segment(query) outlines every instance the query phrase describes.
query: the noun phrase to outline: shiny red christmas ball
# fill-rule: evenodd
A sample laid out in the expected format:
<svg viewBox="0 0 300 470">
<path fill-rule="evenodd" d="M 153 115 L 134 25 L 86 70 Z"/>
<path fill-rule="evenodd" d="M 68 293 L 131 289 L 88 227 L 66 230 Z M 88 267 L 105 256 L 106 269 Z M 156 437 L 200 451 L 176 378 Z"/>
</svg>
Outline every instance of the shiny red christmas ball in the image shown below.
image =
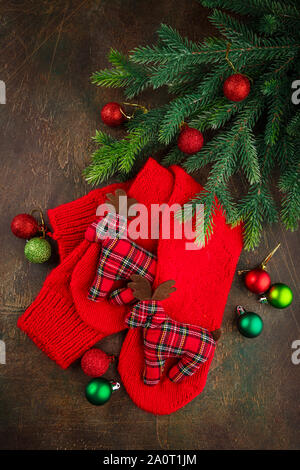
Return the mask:
<svg viewBox="0 0 300 470">
<path fill-rule="evenodd" d="M 105 353 L 99 349 L 94 348 L 89 350 L 82 356 L 81 363 L 81 368 L 85 374 L 91 377 L 99 377 L 103 375 L 107 370 L 109 366 L 112 359 Z"/>
<path fill-rule="evenodd" d="M 31 238 L 37 233 L 39 229 L 38 224 L 34 217 L 28 214 L 20 214 L 16 216 L 12 219 L 11 225 L 11 229 L 14 235 L 20 238 L 26 239 L 30 239 Z"/>
<path fill-rule="evenodd" d="M 181 131 L 178 138 L 177 144 L 179 149 L 183 152 L 187 154 L 192 154 L 196 153 L 200 151 L 203 145 L 204 141 L 203 134 L 199 130 L 192 128 L 186 125 Z"/>
<path fill-rule="evenodd" d="M 103 122 L 104 123 L 109 126 L 114 127 L 121 125 L 126 119 L 126 118 L 122 112 L 124 113 L 124 111 L 120 105 L 118 103 L 114 102 L 109 102 L 102 108 L 101 113 L 101 118 Z"/>
<path fill-rule="evenodd" d="M 229 100 L 237 102 L 244 100 L 250 92 L 250 83 L 249 79 L 245 76 L 241 74 L 234 74 L 229 77 L 225 80 L 223 87 L 224 94 Z"/>
<path fill-rule="evenodd" d="M 261 268 L 256 268 L 246 273 L 244 281 L 247 288 L 252 292 L 257 294 L 261 294 L 267 291 L 269 288 L 271 284 L 271 280 L 270 276 L 267 271 Z"/>
</svg>

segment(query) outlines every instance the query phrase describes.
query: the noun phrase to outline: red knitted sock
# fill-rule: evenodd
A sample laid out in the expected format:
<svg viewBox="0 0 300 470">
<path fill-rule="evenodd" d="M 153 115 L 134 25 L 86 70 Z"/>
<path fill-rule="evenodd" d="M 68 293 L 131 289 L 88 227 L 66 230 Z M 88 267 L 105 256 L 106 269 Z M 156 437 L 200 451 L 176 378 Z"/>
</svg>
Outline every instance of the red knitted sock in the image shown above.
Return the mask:
<svg viewBox="0 0 300 470">
<path fill-rule="evenodd" d="M 59 365 L 63 368 L 67 368 L 75 359 L 79 357 L 103 337 L 102 333 L 92 328 L 82 321 L 75 308 L 70 288 L 70 281 L 73 270 L 77 263 L 90 246 L 88 242 L 84 241 L 56 268 L 47 277 L 39 294 L 35 300 L 25 312 L 18 320 L 18 327 L 24 331 L 34 341 L 37 346 Z"/>
<path fill-rule="evenodd" d="M 94 219 L 97 206 L 105 201 L 107 192 L 111 192 L 120 187 L 126 190 L 128 186 L 123 184 L 115 184 L 101 189 L 92 191 L 86 196 L 48 211 L 49 220 L 54 230 L 53 237 L 57 241 L 61 264 L 52 271 L 45 281 L 39 295 L 19 319 L 17 325 L 34 341 L 36 345 L 60 366 L 65 369 L 74 361 L 103 337 L 103 333 L 91 327 L 83 322 L 75 307 L 71 292 L 70 283 L 73 270 L 86 251 L 90 249 L 90 245 L 84 238 L 85 230 Z"/>
<path fill-rule="evenodd" d="M 91 244 L 84 239 L 85 231 L 95 217 L 97 206 L 105 202 L 106 194 L 118 188 L 125 189 L 130 196 L 149 206 L 152 201 L 160 203 L 169 200 L 173 185 L 173 175 L 154 160 L 150 158 L 144 167 L 134 180 L 130 183 L 115 185 L 93 191 L 84 197 L 49 211 L 49 218 L 54 230 L 54 237 L 57 241 L 62 262 L 58 267 L 53 270 L 47 278 L 38 296 L 32 304 L 18 320 L 18 325 L 49 357 L 57 362 L 63 368 L 67 367 L 104 336 L 125 329 L 124 319 L 125 307 L 116 306 L 104 301 L 97 304 L 87 299 L 88 290 L 92 282 L 99 256 L 100 246 L 96 244 Z M 149 251 L 156 251 L 157 240 L 135 240 Z"/>
<path fill-rule="evenodd" d="M 76 308 L 83 321 L 87 324 L 106 335 L 115 333 L 127 327 L 124 321 L 125 313 L 130 307 L 114 305 L 106 299 L 99 302 L 94 302 L 87 297 L 94 278 L 99 258 L 99 253 L 100 249 L 98 244 L 92 244 L 77 264 L 72 275 L 71 286 L 72 294 Z M 155 160 L 149 159 L 143 170 L 137 176 L 131 185 L 127 192 L 128 196 L 136 199 L 138 203 L 144 204 L 148 209 L 147 215 L 148 219 L 149 235 L 147 238 L 140 238 L 133 240 L 136 244 L 153 253 L 156 253 L 158 241 L 157 239 L 151 239 L 150 227 L 151 215 L 150 207 L 152 203 L 161 204 L 168 201 L 172 192 L 174 179 L 172 173 L 158 164 Z M 130 226 L 135 223 L 134 218 L 128 225 L 130 232 Z"/>
<path fill-rule="evenodd" d="M 130 185 L 130 181 L 125 183 L 115 184 L 99 189 L 92 190 L 86 195 L 80 198 L 57 207 L 53 209 L 48 210 L 48 217 L 53 230 L 52 237 L 57 241 L 58 249 L 61 261 L 85 239 L 84 235 L 88 226 L 94 221 L 97 207 L 105 202 L 107 193 L 115 192 L 116 189 L 123 189 L 127 191 Z"/>
<path fill-rule="evenodd" d="M 218 209 L 214 219 L 214 234 L 204 248 L 193 251 L 186 250 L 185 239 L 179 240 L 171 236 L 170 240 L 160 239 L 158 247 L 158 264 L 155 285 L 171 279 L 175 280 L 176 291 L 166 300 L 162 302 L 167 315 L 177 321 L 201 326 L 211 331 L 218 329 L 221 325 L 223 313 L 235 269 L 242 247 L 242 237 L 241 226 L 233 229 L 226 225 L 224 217 Z M 143 340 L 143 333 L 141 329 L 133 329 L 128 331 L 126 338 L 123 344 L 119 360 L 119 371 L 123 383 L 132 400 L 141 408 L 155 414 L 169 414 L 182 407 L 198 395 L 204 388 L 212 357 L 194 375 L 187 377 L 180 383 L 171 382 L 166 373 L 180 358 L 173 359 L 166 363 L 165 370 L 159 384 L 152 387 L 143 384 L 144 357 Z M 181 169 L 177 167 L 172 167 L 175 177 L 174 190 L 168 204 L 177 203 L 183 204 L 203 189 Z"/>
</svg>

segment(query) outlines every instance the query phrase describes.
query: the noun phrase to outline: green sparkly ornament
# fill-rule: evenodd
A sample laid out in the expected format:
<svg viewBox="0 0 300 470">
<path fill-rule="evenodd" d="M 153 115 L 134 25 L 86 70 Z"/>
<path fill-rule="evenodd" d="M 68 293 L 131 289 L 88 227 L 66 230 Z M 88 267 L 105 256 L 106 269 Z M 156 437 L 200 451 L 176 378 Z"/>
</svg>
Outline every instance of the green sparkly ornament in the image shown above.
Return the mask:
<svg viewBox="0 0 300 470">
<path fill-rule="evenodd" d="M 261 317 L 257 314 L 253 312 L 246 312 L 242 306 L 237 306 L 236 311 L 238 315 L 237 322 L 237 326 L 240 333 L 244 336 L 248 338 L 254 338 L 260 335 L 263 329 L 263 321 Z"/>
<path fill-rule="evenodd" d="M 289 286 L 282 283 L 274 283 L 270 288 L 259 300 L 260 303 L 268 303 L 276 308 L 282 309 L 288 307 L 292 303 L 293 299 L 293 293 Z"/>
<path fill-rule="evenodd" d="M 44 263 L 50 258 L 51 254 L 51 246 L 49 242 L 44 238 L 35 237 L 31 239 L 26 243 L 24 251 L 25 256 L 30 262 L 35 263 Z"/>
<path fill-rule="evenodd" d="M 95 378 L 88 383 L 85 390 L 85 394 L 88 401 L 92 404 L 98 406 L 104 405 L 107 401 L 108 402 L 113 392 L 114 391 L 120 389 L 120 384 L 117 382 L 109 381 L 102 377 L 98 377 L 100 378 Z"/>
</svg>

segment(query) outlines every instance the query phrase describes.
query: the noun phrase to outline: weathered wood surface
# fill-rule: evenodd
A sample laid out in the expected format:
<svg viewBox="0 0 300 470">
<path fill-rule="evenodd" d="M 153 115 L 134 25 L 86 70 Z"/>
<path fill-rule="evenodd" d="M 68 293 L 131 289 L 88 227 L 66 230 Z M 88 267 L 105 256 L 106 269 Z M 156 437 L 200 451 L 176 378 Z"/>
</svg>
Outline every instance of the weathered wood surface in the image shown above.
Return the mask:
<svg viewBox="0 0 300 470">
<path fill-rule="evenodd" d="M 1 138 L 0 143 L 1 171 L 0 179 L 1 233 L 0 336 L 6 345 L 7 364 L 0 366 L 0 449 L 267 449 L 299 448 L 299 367 L 291 363 L 291 342 L 300 338 L 299 319 L 299 235 L 285 232 L 280 225 L 265 231 L 261 245 L 254 253 L 242 252 L 239 268 L 253 266 L 279 242 L 283 245 L 270 264 L 271 279 L 288 283 L 295 292 L 295 301 L 289 309 L 282 311 L 260 306 L 236 276 L 228 300 L 224 316 L 224 334 L 217 351 L 205 391 L 183 409 L 168 417 L 158 417 L 145 413 L 133 404 L 123 389 L 117 393 L 106 407 L 97 408 L 89 405 L 82 392 L 87 381 L 77 362 L 66 371 L 62 371 L 43 354 L 16 326 L 17 318 L 33 300 L 41 287 L 45 276 L 57 262 L 55 258 L 49 263 L 39 266 L 28 264 L 23 255 L 24 243 L 10 233 L 9 224 L 15 214 L 40 206 L 46 210 L 85 194 L 90 189 L 80 174 L 88 161 L 92 146 L 90 140 L 96 128 L 100 128 L 99 109 L 105 102 L 123 99 L 120 90 L 98 89 L 90 84 L 89 77 L 93 71 L 107 66 L 106 56 L 110 46 L 125 52 L 137 45 L 152 42 L 160 22 L 170 24 L 191 39 L 200 39 L 214 32 L 207 19 L 208 12 L 195 1 L 116 0 L 112 2 L 99 1 L 49 2 L 49 14 L 44 14 L 46 2 L 18 2 L 1 2 L 1 13 L 9 11 L 10 22 L 1 32 L 0 78 L 7 83 L 7 105 L 0 105 Z M 234 324 L 234 308 L 238 303 L 263 315 L 265 326 L 262 336 L 254 340 L 248 340 L 239 335 Z M 121 348 L 124 332 L 104 340 L 101 345 L 106 352 L 117 354 Z M 167 99 L 164 92 L 146 92 L 140 101 L 150 107 Z M 112 366 L 107 377 L 118 377 Z M 201 173 L 196 178 L 202 182 L 207 173 Z M 122 135 L 122 130 L 114 130 L 115 135 Z"/>
</svg>

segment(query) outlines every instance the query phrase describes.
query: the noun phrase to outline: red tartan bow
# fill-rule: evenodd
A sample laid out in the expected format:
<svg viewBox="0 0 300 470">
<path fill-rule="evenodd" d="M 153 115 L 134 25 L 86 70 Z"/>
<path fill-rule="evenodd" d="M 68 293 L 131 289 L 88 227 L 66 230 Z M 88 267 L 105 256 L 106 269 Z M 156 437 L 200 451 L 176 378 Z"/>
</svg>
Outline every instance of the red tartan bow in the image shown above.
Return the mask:
<svg viewBox="0 0 300 470">
<path fill-rule="evenodd" d="M 153 297 L 160 297 L 157 295 L 158 289 L 162 293 L 161 285 L 150 299 L 140 301 L 133 307 L 126 317 L 125 321 L 130 328 L 143 327 L 144 349 L 145 358 L 144 383 L 148 385 L 154 385 L 159 383 L 165 364 L 166 359 L 173 357 L 180 357 L 179 362 L 171 368 L 168 374 L 169 378 L 174 382 L 179 382 L 186 376 L 193 375 L 201 366 L 206 361 L 210 358 L 214 351 L 217 339 L 220 337 L 220 329 L 210 333 L 207 329 L 197 326 L 183 323 L 173 320 L 167 316 L 160 300 L 154 300 Z M 131 283 L 135 286 L 139 283 L 143 288 L 139 290 L 147 294 L 145 287 L 146 280 L 139 281 L 135 275 L 135 283 Z M 134 292 L 138 298 L 137 289 Z"/>
</svg>

